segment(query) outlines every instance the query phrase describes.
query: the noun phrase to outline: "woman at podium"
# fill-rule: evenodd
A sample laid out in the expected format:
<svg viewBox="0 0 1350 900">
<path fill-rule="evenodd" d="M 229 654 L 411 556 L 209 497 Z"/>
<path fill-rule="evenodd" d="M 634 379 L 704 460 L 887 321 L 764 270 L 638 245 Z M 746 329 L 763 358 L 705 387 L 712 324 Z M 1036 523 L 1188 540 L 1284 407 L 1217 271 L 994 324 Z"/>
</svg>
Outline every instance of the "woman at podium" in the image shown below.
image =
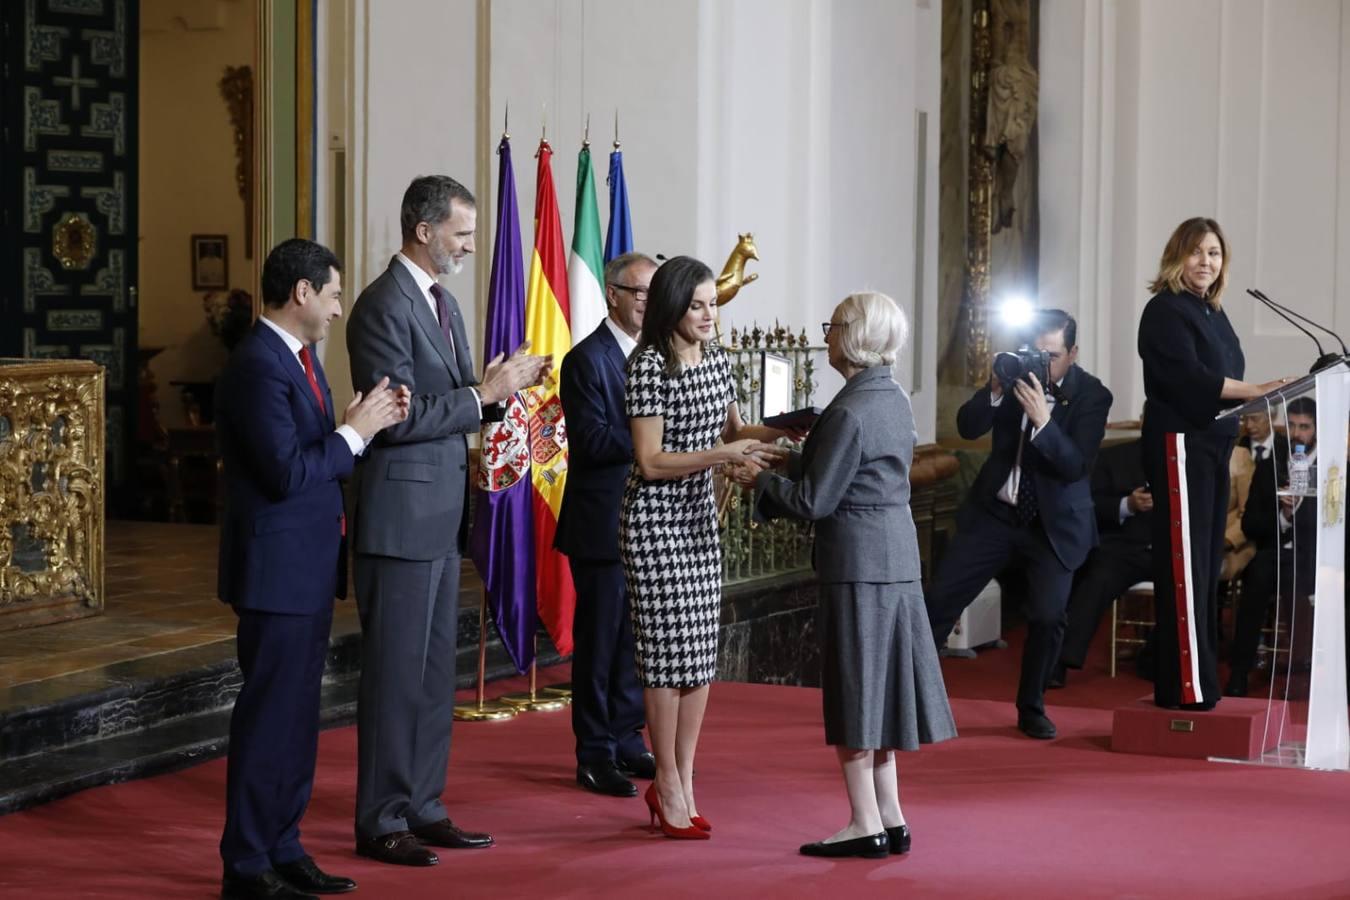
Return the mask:
<svg viewBox="0 0 1350 900">
<path fill-rule="evenodd" d="M 1220 304 L 1230 266 L 1229 248 L 1219 224 L 1210 218 L 1191 218 L 1178 225 L 1165 245 L 1157 276 L 1148 287 L 1155 293 L 1142 312 L 1137 343 L 1142 362 L 1146 400 L 1142 438 L 1143 462 L 1155 502 L 1152 540 L 1156 622 L 1155 703 L 1160 707 L 1211 710 L 1220 698 L 1217 661 L 1218 627 L 1217 588 L 1222 565 L 1229 487 L 1229 458 L 1237 433 L 1237 419 L 1214 420 L 1222 408 L 1261 396 L 1292 378 L 1257 385 L 1243 381 L 1245 361 L 1240 342 Z"/>
</svg>

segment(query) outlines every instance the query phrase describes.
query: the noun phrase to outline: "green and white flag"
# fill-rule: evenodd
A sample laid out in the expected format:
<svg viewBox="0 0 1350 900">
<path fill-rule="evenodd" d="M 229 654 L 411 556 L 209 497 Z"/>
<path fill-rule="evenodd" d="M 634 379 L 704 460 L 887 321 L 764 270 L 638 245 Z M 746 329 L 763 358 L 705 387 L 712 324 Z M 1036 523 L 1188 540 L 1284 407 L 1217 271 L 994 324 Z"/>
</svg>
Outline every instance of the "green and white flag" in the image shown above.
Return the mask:
<svg viewBox="0 0 1350 900">
<path fill-rule="evenodd" d="M 574 345 L 592 333 L 607 314 L 603 283 L 603 254 L 590 151 L 587 146 L 583 146 L 578 157 L 576 197 L 573 240 L 568 265 L 568 288 L 570 299 L 570 332 Z"/>
</svg>

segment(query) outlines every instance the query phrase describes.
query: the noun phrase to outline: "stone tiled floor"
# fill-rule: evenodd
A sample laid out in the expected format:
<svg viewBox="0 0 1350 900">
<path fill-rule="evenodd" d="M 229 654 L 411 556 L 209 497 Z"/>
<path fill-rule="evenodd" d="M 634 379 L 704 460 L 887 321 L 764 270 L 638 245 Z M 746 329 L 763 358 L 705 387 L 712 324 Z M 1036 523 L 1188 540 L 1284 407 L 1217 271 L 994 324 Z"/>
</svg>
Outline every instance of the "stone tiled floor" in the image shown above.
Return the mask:
<svg viewBox="0 0 1350 900">
<path fill-rule="evenodd" d="M 230 608 L 216 600 L 217 534 L 216 526 L 110 521 L 106 531 L 106 602 L 103 616 L 0 633 L 0 689 L 99 669 L 105 666 L 193 648 L 217 647 L 222 654 L 232 654 L 236 618 Z M 359 630 L 354 602 L 337 604 L 333 629 L 334 637 Z M 461 604 L 476 603 L 480 584 L 471 565 L 464 565 Z"/>
</svg>

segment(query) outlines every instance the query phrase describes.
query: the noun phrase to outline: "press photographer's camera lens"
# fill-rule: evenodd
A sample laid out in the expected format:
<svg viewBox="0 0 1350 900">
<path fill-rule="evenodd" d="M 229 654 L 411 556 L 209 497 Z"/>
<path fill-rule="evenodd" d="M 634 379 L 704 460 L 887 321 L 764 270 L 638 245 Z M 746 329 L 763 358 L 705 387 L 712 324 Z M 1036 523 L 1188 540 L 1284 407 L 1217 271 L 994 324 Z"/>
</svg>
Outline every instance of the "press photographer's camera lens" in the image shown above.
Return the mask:
<svg viewBox="0 0 1350 900">
<path fill-rule="evenodd" d="M 1004 351 L 995 355 L 992 365 L 993 371 L 1005 391 L 1010 391 L 1018 380 L 1030 381 L 1028 374 L 1034 374 L 1044 390 L 1050 383 L 1049 374 L 1050 352 L 1024 346 L 1012 352 Z"/>
</svg>

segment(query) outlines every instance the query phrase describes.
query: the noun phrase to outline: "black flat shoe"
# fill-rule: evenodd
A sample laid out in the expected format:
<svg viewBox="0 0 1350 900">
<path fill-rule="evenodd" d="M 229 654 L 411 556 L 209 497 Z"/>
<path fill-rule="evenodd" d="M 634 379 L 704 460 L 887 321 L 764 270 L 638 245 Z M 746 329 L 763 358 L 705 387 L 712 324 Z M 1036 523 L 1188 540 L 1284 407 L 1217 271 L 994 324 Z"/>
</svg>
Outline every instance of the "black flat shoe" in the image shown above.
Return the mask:
<svg viewBox="0 0 1350 900">
<path fill-rule="evenodd" d="M 306 856 L 292 862 L 274 865 L 275 870 L 291 887 L 317 894 L 338 894 L 354 891 L 358 885 L 351 879 L 341 876 L 330 875 L 320 870 L 311 857 Z"/>
<path fill-rule="evenodd" d="M 1052 721 L 1042 713 L 1019 712 L 1017 728 L 1030 738 L 1041 740 L 1049 740 L 1055 738 L 1057 734 L 1056 728 Z"/>
<path fill-rule="evenodd" d="M 856 857 L 875 859 L 885 857 L 891 852 L 887 831 L 858 838 L 833 842 L 815 842 L 802 845 L 799 849 L 801 855 L 833 858 Z"/>
<path fill-rule="evenodd" d="M 258 875 L 248 876 L 234 874 L 227 872 L 223 875 L 221 895 L 222 900 L 289 900 L 316 900 L 315 895 L 298 890 L 285 881 L 276 871 L 270 869 Z"/>
<path fill-rule="evenodd" d="M 906 824 L 885 829 L 888 842 L 890 855 L 899 855 L 908 853 L 911 847 L 911 834 Z"/>
<path fill-rule="evenodd" d="M 617 768 L 621 774 L 630 778 L 640 778 L 646 780 L 654 780 L 656 772 L 656 764 L 654 754 L 649 751 L 627 759 L 622 758 L 617 761 Z"/>
<path fill-rule="evenodd" d="M 577 766 L 576 779 L 579 785 L 591 792 L 603 795 L 625 798 L 638 796 L 638 789 L 634 784 L 622 775 L 612 761 L 593 765 L 581 765 Z"/>
</svg>

